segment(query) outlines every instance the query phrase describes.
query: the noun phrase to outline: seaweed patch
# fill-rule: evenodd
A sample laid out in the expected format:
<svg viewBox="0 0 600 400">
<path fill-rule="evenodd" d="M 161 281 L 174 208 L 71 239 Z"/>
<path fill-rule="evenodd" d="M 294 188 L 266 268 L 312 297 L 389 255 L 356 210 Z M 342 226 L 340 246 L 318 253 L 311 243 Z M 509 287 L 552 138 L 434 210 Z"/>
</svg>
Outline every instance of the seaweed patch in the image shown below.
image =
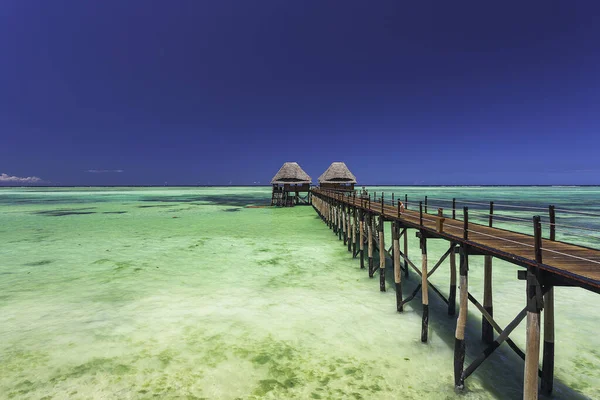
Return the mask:
<svg viewBox="0 0 600 400">
<path fill-rule="evenodd" d="M 41 260 L 33 262 L 25 263 L 22 265 L 29 266 L 41 266 L 50 264 L 54 261 L 53 260 L 49 260 L 45 259 L 46 260 Z"/>
<path fill-rule="evenodd" d="M 68 208 L 49 210 L 35 211 L 32 213 L 36 215 L 49 216 L 59 216 L 80 215 L 95 214 L 95 211 L 87 211 L 90 210 L 95 209 L 95 207 L 86 207 L 84 208 Z"/>
</svg>

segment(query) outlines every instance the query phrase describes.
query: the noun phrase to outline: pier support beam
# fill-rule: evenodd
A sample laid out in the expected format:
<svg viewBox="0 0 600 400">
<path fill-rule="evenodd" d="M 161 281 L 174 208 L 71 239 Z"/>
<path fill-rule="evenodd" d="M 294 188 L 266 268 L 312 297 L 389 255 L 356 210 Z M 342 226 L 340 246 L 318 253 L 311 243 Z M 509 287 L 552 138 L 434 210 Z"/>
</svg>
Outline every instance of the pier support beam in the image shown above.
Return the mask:
<svg viewBox="0 0 600 400">
<path fill-rule="evenodd" d="M 348 212 L 345 204 L 343 202 L 342 204 L 342 236 L 344 240 L 344 245 L 345 247 L 348 242 Z"/>
<path fill-rule="evenodd" d="M 353 231 L 354 225 L 353 227 L 352 220 L 352 209 L 349 204 L 347 207 L 347 248 L 348 252 L 352 252 Z"/>
<path fill-rule="evenodd" d="M 364 270 L 364 217 L 364 213 L 362 209 L 359 209 L 359 240 L 360 262 L 360 268 Z"/>
<path fill-rule="evenodd" d="M 540 346 L 540 313 L 542 306 L 542 300 L 541 290 L 539 282 L 539 271 L 534 267 L 529 267 L 527 274 L 527 312 L 526 343 L 523 400 L 533 400 L 538 398 L 538 375 Z"/>
<path fill-rule="evenodd" d="M 373 216 L 369 213 L 367 213 L 367 228 L 368 234 L 367 232 L 368 252 L 368 269 L 369 277 L 372 278 L 373 276 L 373 231 L 372 222 Z"/>
<path fill-rule="evenodd" d="M 450 260 L 450 286 L 448 300 L 448 315 L 452 316 L 455 315 L 456 299 L 456 257 L 455 250 L 456 248 L 454 243 L 451 243 Z"/>
<path fill-rule="evenodd" d="M 550 395 L 553 389 L 554 361 L 554 288 L 550 287 L 544 297 L 544 332 L 543 355 L 542 377 L 541 388 L 542 393 L 546 395 Z"/>
<path fill-rule="evenodd" d="M 341 240 L 342 240 L 342 207 L 341 203 L 338 203 L 337 208 L 337 229 L 338 239 Z"/>
<path fill-rule="evenodd" d="M 401 278 L 402 274 L 400 266 L 399 229 L 396 222 L 392 222 L 392 229 L 393 251 L 394 277 L 396 295 L 397 311 L 402 313 L 403 309 L 403 305 L 402 301 L 403 299 Z"/>
<path fill-rule="evenodd" d="M 484 309 L 488 312 L 491 317 L 493 317 L 493 310 L 492 287 L 492 256 L 487 256 L 487 254 L 484 258 L 484 284 L 483 305 Z M 482 317 L 482 342 L 489 344 L 493 342 L 493 328 L 489 321 Z"/>
<path fill-rule="evenodd" d="M 408 279 L 409 275 L 408 252 L 408 228 L 405 228 L 403 238 L 403 247 L 405 259 L 404 262 L 405 277 Z"/>
<path fill-rule="evenodd" d="M 348 250 L 352 252 L 352 258 L 356 257 L 356 207 L 353 206 L 349 209 L 353 212 L 351 213 L 352 217 L 352 223 L 350 226 L 352 233 L 352 247 L 348 246 Z"/>
<path fill-rule="evenodd" d="M 385 220 L 383 216 L 380 216 L 379 219 L 379 258 L 380 286 L 380 291 L 384 292 L 386 291 L 385 284 L 385 269 L 386 265 L 385 264 L 386 260 L 385 255 L 385 251 L 384 228 L 384 224 Z"/>
<path fill-rule="evenodd" d="M 468 246 L 462 245 L 460 251 L 460 294 L 459 315 L 457 321 L 455 336 L 454 363 L 454 368 L 455 388 L 461 391 L 464 387 L 464 381 L 462 376 L 464 367 L 465 353 L 465 330 L 467 321 L 468 309 Z"/>
<path fill-rule="evenodd" d="M 421 232 L 420 239 L 420 244 L 422 255 L 422 266 L 421 270 L 422 276 L 421 288 L 422 298 L 422 323 L 421 342 L 426 343 L 428 339 L 428 316 L 429 312 L 428 305 L 428 282 L 427 278 L 428 274 L 427 269 L 427 240 L 424 232 Z"/>
</svg>

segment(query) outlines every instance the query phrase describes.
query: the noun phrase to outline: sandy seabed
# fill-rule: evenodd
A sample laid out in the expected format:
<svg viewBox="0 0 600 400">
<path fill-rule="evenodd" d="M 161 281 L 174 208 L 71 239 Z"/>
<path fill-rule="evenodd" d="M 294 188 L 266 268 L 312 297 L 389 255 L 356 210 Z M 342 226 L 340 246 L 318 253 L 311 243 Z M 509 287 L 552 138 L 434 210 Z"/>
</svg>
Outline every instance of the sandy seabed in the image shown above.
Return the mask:
<svg viewBox="0 0 600 400">
<path fill-rule="evenodd" d="M 468 379 L 466 390 L 458 395 L 453 388 L 453 354 L 455 317 L 448 317 L 445 304 L 431 293 L 429 344 L 420 343 L 421 311 L 419 296 L 398 315 L 393 290 L 379 293 L 379 278 L 371 279 L 309 206 L 284 209 L 244 207 L 269 202 L 270 188 L 132 188 L 0 189 L 0 398 L 15 399 L 263 399 L 424 399 L 501 399 L 522 397 L 523 363 L 505 344 Z M 576 288 L 556 288 L 556 381 L 554 399 L 600 398 L 600 338 L 596 328 L 600 312 L 598 295 Z M 595 209 L 600 190 L 596 188 L 393 188 L 369 188 L 411 199 L 456 197 L 478 201 L 503 199 L 545 205 L 549 202 Z M 503 327 L 525 306 L 525 283 L 516 279 L 517 267 L 494 259 L 494 316 Z M 481 317 L 471 309 L 467 334 L 467 364 L 485 348 L 480 341 Z M 469 289 L 476 298 L 482 299 L 483 258 L 471 257 Z M 431 282 L 448 293 L 448 260 L 434 274 Z M 436 261 L 446 250 L 444 241 L 429 241 L 430 262 Z M 417 266 L 420 262 L 419 243 L 411 232 L 409 254 Z M 510 336 L 524 350 L 525 323 Z M 404 293 L 410 293 L 419 281 L 414 273 L 404 283 Z"/>
</svg>

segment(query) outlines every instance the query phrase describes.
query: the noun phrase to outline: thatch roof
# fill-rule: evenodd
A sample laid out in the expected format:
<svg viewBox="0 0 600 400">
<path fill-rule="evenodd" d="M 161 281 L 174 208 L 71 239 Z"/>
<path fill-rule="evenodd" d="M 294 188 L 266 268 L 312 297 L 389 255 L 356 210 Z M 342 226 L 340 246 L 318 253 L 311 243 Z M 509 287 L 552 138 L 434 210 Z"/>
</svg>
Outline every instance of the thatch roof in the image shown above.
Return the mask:
<svg viewBox="0 0 600 400">
<path fill-rule="evenodd" d="M 350 171 L 344 162 L 333 162 L 329 167 L 318 179 L 319 183 L 356 183 L 356 178 Z"/>
<path fill-rule="evenodd" d="M 294 162 L 287 162 L 283 164 L 283 165 L 271 181 L 271 184 L 299 183 L 311 183 L 311 179 L 309 175 L 300 167 L 298 163 Z"/>
</svg>

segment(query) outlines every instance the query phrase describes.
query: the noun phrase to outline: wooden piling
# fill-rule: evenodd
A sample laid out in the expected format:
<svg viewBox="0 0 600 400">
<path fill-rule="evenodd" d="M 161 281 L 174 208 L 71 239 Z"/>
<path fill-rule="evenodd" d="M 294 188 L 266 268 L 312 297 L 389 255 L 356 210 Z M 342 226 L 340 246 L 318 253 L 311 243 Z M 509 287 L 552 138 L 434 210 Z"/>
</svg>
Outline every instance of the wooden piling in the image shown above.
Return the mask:
<svg viewBox="0 0 600 400">
<path fill-rule="evenodd" d="M 367 213 L 367 231 L 368 253 L 368 269 L 369 277 L 372 278 L 373 276 L 373 235 L 372 222 L 373 216 L 369 213 Z"/>
<path fill-rule="evenodd" d="M 402 299 L 403 300 L 401 279 L 400 258 L 399 232 L 399 228 L 396 222 L 392 222 L 392 229 L 393 251 L 394 275 L 395 289 L 396 293 L 397 311 L 402 313 L 403 309 Z"/>
<path fill-rule="evenodd" d="M 346 226 L 347 224 L 347 248 L 350 253 L 352 250 L 352 231 L 353 227 L 352 223 L 351 206 L 347 204 L 347 213 L 346 217 L 347 221 Z"/>
<path fill-rule="evenodd" d="M 386 291 L 385 284 L 385 260 L 386 262 L 385 253 L 384 227 L 385 220 L 382 214 L 379 219 L 379 255 L 380 261 L 379 265 L 380 279 L 380 291 L 384 292 Z"/>
<path fill-rule="evenodd" d="M 485 255 L 484 258 L 484 289 L 483 306 L 486 311 L 493 317 L 492 275 L 492 256 Z M 493 328 L 491 324 L 486 319 L 482 317 L 482 341 L 489 344 L 493 342 Z"/>
<path fill-rule="evenodd" d="M 468 309 L 468 246 L 462 245 L 460 251 L 460 294 L 459 315 L 457 321 L 455 336 L 454 363 L 454 368 L 455 388 L 461 390 L 464 388 L 464 381 L 462 377 L 464 367 L 465 351 L 465 330 L 467 321 Z"/>
<path fill-rule="evenodd" d="M 406 257 L 404 261 L 405 277 L 408 278 L 409 276 L 408 254 L 408 249 L 409 251 L 408 244 L 408 228 L 405 228 L 403 240 L 403 248 L 405 257 Z"/>
<path fill-rule="evenodd" d="M 422 281 L 421 285 L 422 301 L 422 305 L 423 309 L 422 314 L 422 321 L 421 342 L 426 343 L 428 339 L 428 316 L 429 312 L 428 305 L 428 300 L 427 259 L 427 240 L 424 232 L 421 231 L 420 239 L 422 256 Z"/>
<path fill-rule="evenodd" d="M 364 270 L 364 212 L 361 208 L 359 211 L 359 241 L 360 261 L 360 268 Z"/>
<path fill-rule="evenodd" d="M 538 398 L 538 374 L 540 346 L 540 309 L 536 303 L 537 270 L 533 267 L 528 267 L 528 274 L 527 296 L 528 302 L 526 334 L 526 343 L 523 398 L 525 400 L 533 400 Z"/>
<path fill-rule="evenodd" d="M 347 220 L 348 222 L 347 215 L 347 207 L 343 202 L 342 205 L 342 211 L 341 215 L 342 219 L 342 230 L 343 240 L 344 246 L 346 246 L 348 241 L 348 229 Z"/>
<path fill-rule="evenodd" d="M 341 240 L 342 240 L 342 204 L 338 202 L 337 211 L 337 221 L 338 235 L 338 239 Z"/>
<path fill-rule="evenodd" d="M 456 263 L 455 244 L 451 242 L 450 244 L 451 248 L 450 255 L 450 285 L 448 301 L 448 315 L 452 316 L 455 315 L 456 293 Z"/>
<path fill-rule="evenodd" d="M 538 268 L 530 266 L 527 270 L 527 311 L 526 344 L 523 397 L 524 400 L 532 400 L 538 398 L 538 376 L 540 345 L 540 312 L 543 304 Z M 533 217 L 534 231 L 535 255 L 537 263 L 542 263 L 541 240 L 541 225 L 539 216 Z"/>
<path fill-rule="evenodd" d="M 357 243 L 357 229 L 358 225 L 357 218 L 357 210 L 355 206 L 353 206 L 352 209 L 352 217 L 353 221 L 352 226 L 352 251 L 353 257 L 356 257 Z"/>
<path fill-rule="evenodd" d="M 544 297 L 544 316 L 543 320 L 544 324 L 543 359 L 542 366 L 542 372 L 541 391 L 546 395 L 550 395 L 553 389 L 554 361 L 554 339 L 555 335 L 554 326 L 554 289 L 552 286 L 546 293 Z"/>
</svg>

